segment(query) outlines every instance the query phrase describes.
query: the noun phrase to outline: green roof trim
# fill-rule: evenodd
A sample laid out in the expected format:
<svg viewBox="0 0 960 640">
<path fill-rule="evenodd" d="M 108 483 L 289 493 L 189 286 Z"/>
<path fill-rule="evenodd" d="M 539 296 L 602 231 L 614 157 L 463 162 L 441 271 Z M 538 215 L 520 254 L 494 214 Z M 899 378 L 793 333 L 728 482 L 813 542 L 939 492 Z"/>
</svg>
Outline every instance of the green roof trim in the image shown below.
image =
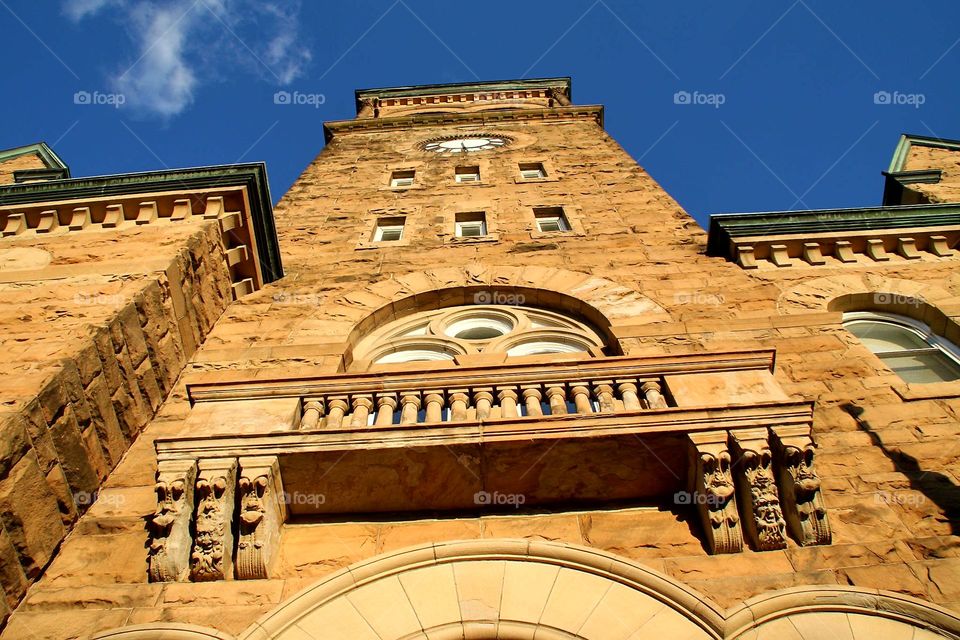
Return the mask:
<svg viewBox="0 0 960 640">
<path fill-rule="evenodd" d="M 566 90 L 567 97 L 572 100 L 571 77 L 557 77 L 553 78 L 522 79 L 465 83 L 437 84 L 361 89 L 355 91 L 357 113 L 362 108 L 362 100 L 376 98 L 380 99 L 437 95 L 452 93 L 468 93 L 482 91 L 508 91 L 555 88 L 560 87 Z"/>
<path fill-rule="evenodd" d="M 837 233 L 870 230 L 879 230 L 912 227 L 960 226 L 960 203 L 953 204 L 919 205 L 799 211 L 725 214 L 715 214 L 710 217 L 707 252 L 711 256 L 728 256 L 731 244 L 740 238 L 791 235 L 805 235 L 817 233 Z"/>
<path fill-rule="evenodd" d="M 909 152 L 911 146 L 915 145 L 948 149 L 956 151 L 960 151 L 960 140 L 931 137 L 912 134 L 902 134 L 895 150 L 889 167 L 886 173 L 898 173 L 903 171 Z"/>
<path fill-rule="evenodd" d="M 23 155 L 32 154 L 38 155 L 49 169 L 58 169 L 65 170 L 68 178 L 70 177 L 69 168 L 47 143 L 41 141 L 37 143 L 4 150 L 0 150 L 0 163 Z"/>
<path fill-rule="evenodd" d="M 284 276 L 272 208 L 266 165 L 261 162 L 111 175 L 25 183 L 0 186 L 0 208 L 58 200 L 134 195 L 145 192 L 183 191 L 241 186 L 246 187 L 249 194 L 252 219 L 264 285 Z"/>
</svg>

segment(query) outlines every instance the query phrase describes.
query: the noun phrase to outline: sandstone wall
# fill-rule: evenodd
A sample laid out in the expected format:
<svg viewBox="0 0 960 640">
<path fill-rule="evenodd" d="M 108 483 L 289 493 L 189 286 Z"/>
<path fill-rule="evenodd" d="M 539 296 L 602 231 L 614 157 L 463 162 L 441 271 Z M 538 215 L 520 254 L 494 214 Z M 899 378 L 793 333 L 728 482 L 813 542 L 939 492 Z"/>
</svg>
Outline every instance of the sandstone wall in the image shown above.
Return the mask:
<svg viewBox="0 0 960 640">
<path fill-rule="evenodd" d="M 37 154 L 24 154 L 0 163 L 0 185 L 5 184 L 12 184 L 14 181 L 14 172 L 27 169 L 38 169 L 47 168 L 42 159 Z"/>
<path fill-rule="evenodd" d="M 518 143 L 503 150 L 464 158 L 428 157 L 412 148 L 416 142 L 452 131 L 447 128 L 350 133 L 338 137 L 307 169 L 275 209 L 287 277 L 228 306 L 157 414 L 105 484 L 98 501 L 82 518 L 50 566 L 11 619 L 3 637 L 72 638 L 123 625 L 159 621 L 195 623 L 235 634 L 302 588 L 353 562 L 411 545 L 443 540 L 505 537 L 554 540 L 606 550 L 631 558 L 688 584 L 725 607 L 771 589 L 810 584 L 839 584 L 907 593 L 960 610 L 960 565 L 956 513 L 960 492 L 960 388 L 953 384 L 924 393 L 908 389 L 840 325 L 840 314 L 829 302 L 845 296 L 873 305 L 872 291 L 919 296 L 952 319 L 960 313 L 956 258 L 868 263 L 747 270 L 704 254 L 706 235 L 650 177 L 592 121 L 537 123 L 488 123 L 482 130 L 513 136 Z M 768 347 L 777 349 L 776 379 L 792 398 L 816 401 L 815 429 L 824 497 L 834 530 L 833 545 L 708 557 L 699 540 L 693 510 L 670 504 L 553 513 L 335 522 L 290 522 L 283 529 L 280 560 L 270 581 L 148 584 L 144 519 L 155 510 L 153 440 L 166 435 L 186 435 L 186 384 L 214 370 L 227 378 L 341 371 L 356 327 L 370 317 L 385 322 L 413 296 L 420 304 L 442 304 L 438 290 L 476 286 L 507 287 L 522 285 L 556 291 L 579 287 L 594 305 L 623 310 L 611 322 L 625 354 L 636 355 Z M 584 235 L 534 238 L 531 205 L 565 205 Z M 499 242 L 451 242 L 453 212 L 484 210 L 497 227 Z M 407 215 L 407 244 L 392 248 L 356 250 L 378 215 Z M 516 182 L 517 161 L 550 161 L 560 180 L 537 183 Z M 390 169 L 410 167 L 418 169 L 418 187 L 401 192 L 385 188 Z M 483 184 L 452 186 L 454 166 L 480 164 Z"/>
</svg>

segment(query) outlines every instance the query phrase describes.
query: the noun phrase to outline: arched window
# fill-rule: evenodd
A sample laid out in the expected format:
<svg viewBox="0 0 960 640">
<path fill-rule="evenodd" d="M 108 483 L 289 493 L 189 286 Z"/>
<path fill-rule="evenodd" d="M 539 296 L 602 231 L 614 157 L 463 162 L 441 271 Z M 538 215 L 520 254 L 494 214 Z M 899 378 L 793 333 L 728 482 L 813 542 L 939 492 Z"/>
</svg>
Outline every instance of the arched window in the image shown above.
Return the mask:
<svg viewBox="0 0 960 640">
<path fill-rule="evenodd" d="M 886 313 L 870 312 L 850 312 L 843 315 L 843 325 L 907 383 L 930 383 L 956 380 L 960 379 L 960 349 L 949 341 L 933 333 L 926 324 L 906 317 Z"/>
<path fill-rule="evenodd" d="M 458 355 L 481 353 L 500 353 L 510 357 L 549 354 L 582 354 L 587 357 L 603 348 L 604 342 L 598 333 L 585 323 L 555 312 L 535 308 L 506 305 L 468 305 L 423 312 L 397 320 L 375 330 L 360 340 L 354 350 L 354 359 L 368 361 L 372 364 L 389 364 L 433 360 L 451 360 Z"/>
</svg>

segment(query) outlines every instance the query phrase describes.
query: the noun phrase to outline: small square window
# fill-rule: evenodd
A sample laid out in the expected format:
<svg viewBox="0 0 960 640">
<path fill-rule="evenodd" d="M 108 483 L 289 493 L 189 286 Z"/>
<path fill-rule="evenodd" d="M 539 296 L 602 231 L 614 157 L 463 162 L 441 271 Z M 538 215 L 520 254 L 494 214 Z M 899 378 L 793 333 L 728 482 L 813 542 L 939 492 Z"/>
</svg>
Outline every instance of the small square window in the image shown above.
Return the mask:
<svg viewBox="0 0 960 640">
<path fill-rule="evenodd" d="M 376 242 L 385 242 L 398 241 L 402 239 L 404 230 L 405 218 L 399 217 L 397 218 L 382 218 L 378 220 L 374 233 L 373 240 Z"/>
<path fill-rule="evenodd" d="M 482 237 L 487 235 L 487 231 L 485 213 L 481 212 L 472 212 L 468 213 L 460 213 L 456 214 L 455 229 L 457 237 Z"/>
<path fill-rule="evenodd" d="M 542 163 L 520 163 L 519 167 L 522 179 L 541 179 L 546 177 L 546 172 Z"/>
<path fill-rule="evenodd" d="M 391 175 L 390 186 L 394 188 L 401 187 L 408 187 L 414 185 L 415 170 L 402 170 L 400 171 L 393 171 Z"/>
<path fill-rule="evenodd" d="M 542 208 L 534 208 L 534 213 L 537 227 L 540 232 L 565 232 L 571 230 L 562 207 L 544 207 Z"/>
<path fill-rule="evenodd" d="M 464 166 L 462 167 L 457 167 L 455 171 L 455 181 L 458 183 L 474 183 L 480 181 L 480 172 L 478 166 Z"/>
</svg>

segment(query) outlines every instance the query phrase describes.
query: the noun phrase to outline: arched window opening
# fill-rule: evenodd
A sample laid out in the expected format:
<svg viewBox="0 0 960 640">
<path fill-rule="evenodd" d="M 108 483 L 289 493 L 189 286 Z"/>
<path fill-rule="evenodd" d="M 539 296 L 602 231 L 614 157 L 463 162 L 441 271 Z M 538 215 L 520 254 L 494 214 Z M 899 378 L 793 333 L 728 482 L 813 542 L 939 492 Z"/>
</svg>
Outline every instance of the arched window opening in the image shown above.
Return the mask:
<svg viewBox="0 0 960 640">
<path fill-rule="evenodd" d="M 948 340 L 933 333 L 925 323 L 894 314 L 874 312 L 850 312 L 843 315 L 843 325 L 907 383 L 920 384 L 960 380 L 960 349 Z"/>
</svg>

